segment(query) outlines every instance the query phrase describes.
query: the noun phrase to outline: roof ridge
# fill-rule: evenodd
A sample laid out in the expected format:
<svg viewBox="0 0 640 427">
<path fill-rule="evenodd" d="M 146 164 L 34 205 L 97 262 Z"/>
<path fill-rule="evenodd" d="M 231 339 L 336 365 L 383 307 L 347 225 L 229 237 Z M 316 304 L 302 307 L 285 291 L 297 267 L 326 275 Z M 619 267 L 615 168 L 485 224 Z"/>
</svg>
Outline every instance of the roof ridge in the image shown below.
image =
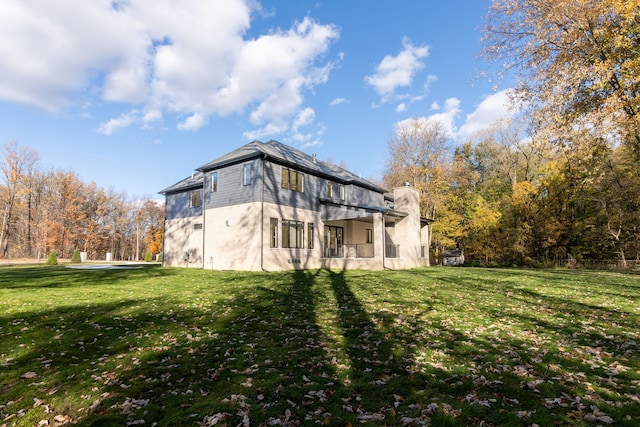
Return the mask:
<svg viewBox="0 0 640 427">
<path fill-rule="evenodd" d="M 319 159 L 314 155 L 310 155 L 299 149 L 273 139 L 266 142 L 254 140 L 197 168 L 196 171 L 202 172 L 245 161 L 261 156 L 266 156 L 278 163 L 300 168 L 300 169 L 348 184 L 354 184 L 380 192 L 387 191 L 378 185 L 340 166 Z"/>
</svg>

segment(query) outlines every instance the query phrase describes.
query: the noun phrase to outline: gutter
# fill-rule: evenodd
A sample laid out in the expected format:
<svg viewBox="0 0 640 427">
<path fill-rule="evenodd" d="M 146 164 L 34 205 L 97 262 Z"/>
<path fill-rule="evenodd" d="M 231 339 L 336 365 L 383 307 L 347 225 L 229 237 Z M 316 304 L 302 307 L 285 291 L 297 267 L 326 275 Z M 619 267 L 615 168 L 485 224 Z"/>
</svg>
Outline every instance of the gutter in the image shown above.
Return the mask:
<svg viewBox="0 0 640 427">
<path fill-rule="evenodd" d="M 166 228 L 167 218 L 167 199 L 165 195 L 164 211 L 163 230 L 162 255 L 162 262 L 161 266 L 164 267 L 166 266 L 165 262 L 166 256 L 165 250 L 166 246 L 165 247 L 166 241 L 166 232 L 167 226 Z"/>
<path fill-rule="evenodd" d="M 260 264 L 262 272 L 267 272 L 264 267 L 264 225 L 265 221 L 264 212 L 264 202 L 265 180 L 265 164 L 267 156 L 265 152 L 261 157 L 261 219 L 261 235 Z"/>
<path fill-rule="evenodd" d="M 207 196 L 206 189 L 206 176 L 207 175 L 203 174 L 202 193 L 202 237 L 202 269 L 204 269 L 205 263 L 206 238 L 206 211 L 207 199 L 206 194 Z M 211 268 L 213 271 L 213 257 L 209 257 L 211 258 Z"/>
<path fill-rule="evenodd" d="M 381 233 L 383 246 L 382 244 L 382 266 L 383 270 L 387 269 L 386 264 L 386 223 L 385 216 L 383 213 L 381 224 L 382 228 Z"/>
</svg>

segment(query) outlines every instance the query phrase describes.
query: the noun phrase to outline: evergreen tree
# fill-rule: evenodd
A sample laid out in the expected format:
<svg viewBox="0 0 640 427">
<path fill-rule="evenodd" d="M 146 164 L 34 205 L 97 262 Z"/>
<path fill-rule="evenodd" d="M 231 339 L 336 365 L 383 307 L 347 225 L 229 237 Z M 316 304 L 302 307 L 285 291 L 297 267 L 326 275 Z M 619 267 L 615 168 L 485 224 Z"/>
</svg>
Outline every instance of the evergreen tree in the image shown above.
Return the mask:
<svg viewBox="0 0 640 427">
<path fill-rule="evenodd" d="M 75 249 L 72 255 L 71 259 L 71 263 L 80 263 L 82 262 L 79 249 Z"/>
<path fill-rule="evenodd" d="M 46 265 L 56 265 L 58 264 L 57 255 L 58 255 L 56 251 L 51 251 L 46 262 Z"/>
</svg>

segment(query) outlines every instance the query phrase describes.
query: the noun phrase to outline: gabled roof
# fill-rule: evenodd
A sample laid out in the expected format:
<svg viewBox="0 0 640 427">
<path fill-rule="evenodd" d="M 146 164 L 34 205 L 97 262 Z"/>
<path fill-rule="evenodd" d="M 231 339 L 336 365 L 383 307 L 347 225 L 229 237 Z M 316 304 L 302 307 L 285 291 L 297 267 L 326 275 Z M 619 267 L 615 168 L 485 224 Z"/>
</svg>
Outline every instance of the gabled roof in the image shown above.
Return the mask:
<svg viewBox="0 0 640 427">
<path fill-rule="evenodd" d="M 320 160 L 301 151 L 274 140 L 271 140 L 265 143 L 258 141 L 251 142 L 196 169 L 201 172 L 205 172 L 258 157 L 263 157 L 273 162 L 299 170 L 324 177 L 345 184 L 355 184 L 381 193 L 386 192 L 383 188 L 340 167 Z"/>
<path fill-rule="evenodd" d="M 159 194 L 164 194 L 170 193 L 187 190 L 188 189 L 202 188 L 204 181 L 204 174 L 201 172 L 197 172 L 186 178 L 174 184 L 159 192 Z"/>
</svg>

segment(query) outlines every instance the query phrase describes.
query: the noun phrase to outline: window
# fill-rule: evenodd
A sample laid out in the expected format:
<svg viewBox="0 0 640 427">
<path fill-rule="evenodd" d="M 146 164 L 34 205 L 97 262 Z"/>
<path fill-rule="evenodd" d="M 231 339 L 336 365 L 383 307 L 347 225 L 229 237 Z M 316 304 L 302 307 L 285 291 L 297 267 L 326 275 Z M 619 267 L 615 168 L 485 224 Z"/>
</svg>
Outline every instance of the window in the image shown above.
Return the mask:
<svg viewBox="0 0 640 427">
<path fill-rule="evenodd" d="M 327 197 L 333 198 L 333 183 L 331 182 L 327 182 Z"/>
<path fill-rule="evenodd" d="M 314 224 L 312 223 L 308 223 L 307 240 L 307 248 L 309 249 L 313 249 L 314 247 Z"/>
<path fill-rule="evenodd" d="M 373 243 L 373 230 L 371 229 L 366 229 L 366 243 L 368 244 Z"/>
<path fill-rule="evenodd" d="M 193 208 L 202 206 L 201 205 L 201 195 L 200 190 L 194 190 L 196 191 L 192 191 L 189 195 L 189 207 Z"/>
<path fill-rule="evenodd" d="M 218 188 L 218 173 L 216 172 L 214 172 L 210 174 L 210 182 L 211 180 L 210 191 L 213 192 L 217 192 Z"/>
<path fill-rule="evenodd" d="M 252 164 L 246 164 L 244 165 L 243 166 L 243 184 L 244 186 L 251 185 L 252 177 Z"/>
<path fill-rule="evenodd" d="M 282 248 L 303 248 L 304 226 L 304 222 L 298 221 L 286 220 L 282 220 Z"/>
<path fill-rule="evenodd" d="M 339 188 L 339 194 L 340 200 L 345 200 L 345 189 L 344 185 L 340 185 Z"/>
<path fill-rule="evenodd" d="M 274 218 L 270 218 L 270 247 L 273 248 L 277 248 L 278 246 L 278 219 Z"/>
<path fill-rule="evenodd" d="M 202 230 L 203 228 L 203 224 L 201 223 L 195 223 L 193 226 L 194 230 Z"/>
<path fill-rule="evenodd" d="M 282 169 L 281 186 L 282 188 L 289 189 L 293 191 L 304 192 L 304 176 L 302 173 L 283 167 Z"/>
</svg>

